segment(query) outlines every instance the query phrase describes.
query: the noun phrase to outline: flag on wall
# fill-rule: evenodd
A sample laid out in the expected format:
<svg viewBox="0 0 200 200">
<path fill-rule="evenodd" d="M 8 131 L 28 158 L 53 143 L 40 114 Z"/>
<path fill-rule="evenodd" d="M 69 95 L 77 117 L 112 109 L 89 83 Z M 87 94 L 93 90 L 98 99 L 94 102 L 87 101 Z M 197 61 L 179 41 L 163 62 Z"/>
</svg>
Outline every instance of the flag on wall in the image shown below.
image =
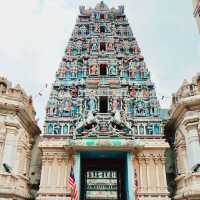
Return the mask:
<svg viewBox="0 0 200 200">
<path fill-rule="evenodd" d="M 70 175 L 68 181 L 69 187 L 70 187 L 72 191 L 71 195 L 72 199 L 77 200 L 78 200 L 78 194 L 77 187 L 75 181 L 73 169 L 73 167 L 71 167 Z"/>
</svg>

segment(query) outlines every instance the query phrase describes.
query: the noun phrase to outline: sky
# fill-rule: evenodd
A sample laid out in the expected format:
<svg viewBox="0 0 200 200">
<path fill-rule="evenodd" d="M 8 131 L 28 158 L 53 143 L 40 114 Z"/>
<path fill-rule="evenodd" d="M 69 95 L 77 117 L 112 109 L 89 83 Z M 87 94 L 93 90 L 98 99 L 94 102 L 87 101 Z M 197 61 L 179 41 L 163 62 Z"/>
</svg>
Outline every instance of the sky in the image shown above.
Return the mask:
<svg viewBox="0 0 200 200">
<path fill-rule="evenodd" d="M 46 105 L 50 91 L 51 85 L 55 79 L 55 73 L 64 54 L 64 50 L 72 33 L 79 11 L 79 6 L 94 7 L 100 1 L 94 0 L 0 0 L 0 75 L 8 78 L 15 86 L 18 82 L 28 95 L 32 95 L 40 127 L 42 127 L 44 119 Z M 124 5 L 126 14 L 135 36 L 141 49 L 147 65 L 151 73 L 151 77 L 156 86 L 157 93 L 162 108 L 169 108 L 171 101 L 171 95 L 176 92 L 181 85 L 184 79 L 190 80 L 197 72 L 200 72 L 200 36 L 193 15 L 192 0 L 123 0 L 103 0 L 110 7 L 116 7 L 120 5 Z M 45 84 L 50 85 L 45 89 Z M 37 94 L 42 91 L 42 96 Z M 160 97 L 165 96 L 163 100 Z"/>
</svg>

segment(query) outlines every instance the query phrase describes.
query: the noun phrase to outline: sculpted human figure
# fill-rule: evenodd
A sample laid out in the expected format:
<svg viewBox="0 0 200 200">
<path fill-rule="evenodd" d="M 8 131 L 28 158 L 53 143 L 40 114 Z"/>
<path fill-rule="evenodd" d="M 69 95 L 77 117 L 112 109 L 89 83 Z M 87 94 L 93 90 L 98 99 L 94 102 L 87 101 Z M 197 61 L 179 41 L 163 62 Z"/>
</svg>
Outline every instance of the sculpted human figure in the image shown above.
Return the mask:
<svg viewBox="0 0 200 200">
<path fill-rule="evenodd" d="M 91 111 L 91 112 L 96 110 L 96 102 L 97 104 L 94 92 L 92 91 L 89 98 L 88 105 L 89 111 Z"/>
<path fill-rule="evenodd" d="M 77 97 L 78 95 L 78 89 L 74 86 L 72 86 L 70 90 L 70 93 L 72 97 Z"/>
<path fill-rule="evenodd" d="M 92 128 L 89 134 L 89 136 L 90 136 L 93 137 L 91 136 L 95 137 L 96 135 L 96 129 L 94 124 L 92 124 Z"/>
<path fill-rule="evenodd" d="M 71 76 L 72 78 L 76 78 L 77 74 L 77 67 L 75 66 L 73 66 L 71 70 Z"/>
<path fill-rule="evenodd" d="M 110 75 L 116 75 L 117 74 L 116 71 L 117 73 L 116 66 L 115 64 L 110 64 L 109 71 Z"/>
<path fill-rule="evenodd" d="M 147 89 L 143 88 L 142 91 L 142 97 L 144 98 L 148 98 L 149 96 L 149 91 L 148 93 Z"/>
<path fill-rule="evenodd" d="M 136 69 L 132 67 L 133 68 L 129 68 L 130 72 L 130 74 L 131 78 L 135 78 L 136 73 Z"/>
<path fill-rule="evenodd" d="M 70 112 L 72 108 L 72 103 L 70 98 L 67 98 L 65 102 L 65 108 L 67 112 Z"/>
<path fill-rule="evenodd" d="M 66 52 L 69 57 L 71 54 L 71 48 L 70 47 L 66 49 Z"/>
<path fill-rule="evenodd" d="M 130 96 L 132 97 L 136 97 L 136 91 L 134 87 L 132 87 L 130 91 Z"/>
<path fill-rule="evenodd" d="M 107 50 L 112 50 L 113 48 L 113 43 L 110 41 L 107 46 Z"/>
<path fill-rule="evenodd" d="M 93 44 L 92 42 L 92 47 L 91 48 L 92 52 L 97 52 L 98 46 L 96 42 L 94 42 Z"/>
<path fill-rule="evenodd" d="M 97 66 L 95 62 L 94 64 L 90 66 L 90 75 L 96 75 L 97 73 Z"/>
<path fill-rule="evenodd" d="M 115 112 L 118 108 L 119 103 L 118 102 L 117 98 L 115 98 L 117 97 L 113 98 L 112 103 L 112 111 Z"/>
</svg>

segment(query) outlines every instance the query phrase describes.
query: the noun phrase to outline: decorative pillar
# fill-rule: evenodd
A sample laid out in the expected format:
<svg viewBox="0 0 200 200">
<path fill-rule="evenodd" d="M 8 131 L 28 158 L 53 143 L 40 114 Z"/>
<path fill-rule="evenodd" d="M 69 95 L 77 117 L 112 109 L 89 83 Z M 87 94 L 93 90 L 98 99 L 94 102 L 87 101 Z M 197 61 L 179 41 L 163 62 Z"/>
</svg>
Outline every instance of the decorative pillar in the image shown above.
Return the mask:
<svg viewBox="0 0 200 200">
<path fill-rule="evenodd" d="M 185 144 L 182 148 L 183 153 L 182 151 L 182 156 L 184 168 L 184 172 L 187 173 L 188 171 L 187 159 L 186 146 Z"/>
<path fill-rule="evenodd" d="M 74 171 L 75 182 L 76 182 L 78 193 L 79 199 L 80 197 L 80 152 L 76 152 L 75 154 L 75 158 Z"/>
<path fill-rule="evenodd" d="M 16 148 L 17 130 L 13 128 L 14 129 L 10 128 L 8 128 L 6 129 L 7 133 L 5 141 L 4 150 L 3 159 L 2 163 L 5 163 L 10 167 L 15 170 L 16 166 L 15 167 L 16 161 L 16 154 L 17 148 Z"/>
<path fill-rule="evenodd" d="M 146 129 L 147 125 L 145 124 L 143 124 L 144 130 L 144 135 L 147 135 L 147 130 Z"/>
<path fill-rule="evenodd" d="M 160 192 L 160 183 L 159 170 L 159 165 L 158 167 L 159 162 L 159 158 L 155 157 L 154 158 L 155 167 L 156 175 L 156 191 L 159 192 Z"/>
<path fill-rule="evenodd" d="M 134 156 L 133 158 L 133 153 L 131 152 L 127 152 L 127 169 L 128 185 L 128 200 L 135 200 L 135 196 L 134 193 L 135 189 L 134 180 L 134 175 L 133 171 L 134 172 L 133 160 Z"/>
<path fill-rule="evenodd" d="M 139 168 L 140 174 L 140 181 L 141 193 L 145 193 L 147 189 L 147 185 L 146 172 L 146 168 L 145 159 L 143 157 L 139 157 L 139 164 L 140 170 Z"/>
<path fill-rule="evenodd" d="M 200 152 L 199 136 L 198 133 L 198 125 L 199 119 L 197 118 L 194 119 L 188 119 L 184 122 L 187 132 L 185 133 L 186 143 L 186 148 L 187 152 L 188 164 L 190 170 L 194 170 L 193 169 L 196 165 L 200 163 L 200 154 L 196 152 Z"/>
<path fill-rule="evenodd" d="M 56 163 L 58 168 L 57 169 L 57 173 L 56 184 L 55 182 L 56 186 L 57 187 L 61 187 L 62 186 L 62 182 L 61 181 L 63 178 L 63 162 L 64 160 L 62 156 L 60 155 L 59 155 L 56 160 L 58 161 Z"/>
<path fill-rule="evenodd" d="M 41 177 L 40 186 L 40 190 L 45 187 L 46 179 L 46 158 L 43 154 L 42 158 L 42 162 Z"/>
<path fill-rule="evenodd" d="M 5 139 L 6 133 L 6 129 L 0 126 L 0 165 L 2 166 L 3 152 L 4 151 Z M 1 166 L 0 169 L 1 171 Z"/>
<path fill-rule="evenodd" d="M 162 189 L 163 187 L 163 192 L 166 192 L 167 190 L 167 186 L 166 173 L 165 165 L 166 161 L 165 158 L 161 158 L 162 167 L 163 181 L 163 185 Z"/>
<path fill-rule="evenodd" d="M 54 177 L 54 172 L 53 165 L 54 157 L 51 155 L 49 155 L 48 159 L 47 157 L 48 162 L 47 163 L 48 165 L 47 166 L 48 170 L 47 175 L 47 183 L 46 181 L 48 188 L 51 187 L 49 188 L 53 187 L 54 178 L 53 175 Z"/>
<path fill-rule="evenodd" d="M 151 190 L 151 184 L 150 173 L 150 169 L 149 171 L 150 167 L 150 159 L 151 158 L 147 157 L 145 159 L 146 168 L 147 182 L 147 191 L 150 192 Z"/>
<path fill-rule="evenodd" d="M 140 135 L 140 131 L 138 123 L 137 125 L 136 128 L 137 126 L 137 131 L 138 135 Z"/>
</svg>

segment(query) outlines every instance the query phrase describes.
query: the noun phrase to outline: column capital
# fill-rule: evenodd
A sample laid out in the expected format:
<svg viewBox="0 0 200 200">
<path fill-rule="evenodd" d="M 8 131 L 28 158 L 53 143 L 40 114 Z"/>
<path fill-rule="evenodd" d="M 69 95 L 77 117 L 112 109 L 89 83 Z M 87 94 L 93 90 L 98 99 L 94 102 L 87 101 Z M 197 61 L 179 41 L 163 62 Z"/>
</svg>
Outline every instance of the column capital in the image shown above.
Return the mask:
<svg viewBox="0 0 200 200">
<path fill-rule="evenodd" d="M 47 158 L 48 163 L 52 163 L 54 161 L 54 157 L 51 156 Z"/>
<path fill-rule="evenodd" d="M 166 163 L 166 159 L 162 157 L 160 160 L 161 160 L 162 164 L 165 164 Z"/>
<path fill-rule="evenodd" d="M 41 161 L 42 159 L 42 164 L 44 165 L 47 160 L 47 157 L 46 156 L 42 156 Z"/>
<path fill-rule="evenodd" d="M 143 157 L 138 157 L 139 164 L 144 164 L 145 162 L 145 158 Z"/>
<path fill-rule="evenodd" d="M 160 162 L 160 158 L 158 157 L 153 157 L 153 160 L 156 165 Z"/>
<path fill-rule="evenodd" d="M 145 163 L 148 164 L 150 163 L 151 158 L 149 157 L 145 157 Z"/>
</svg>

